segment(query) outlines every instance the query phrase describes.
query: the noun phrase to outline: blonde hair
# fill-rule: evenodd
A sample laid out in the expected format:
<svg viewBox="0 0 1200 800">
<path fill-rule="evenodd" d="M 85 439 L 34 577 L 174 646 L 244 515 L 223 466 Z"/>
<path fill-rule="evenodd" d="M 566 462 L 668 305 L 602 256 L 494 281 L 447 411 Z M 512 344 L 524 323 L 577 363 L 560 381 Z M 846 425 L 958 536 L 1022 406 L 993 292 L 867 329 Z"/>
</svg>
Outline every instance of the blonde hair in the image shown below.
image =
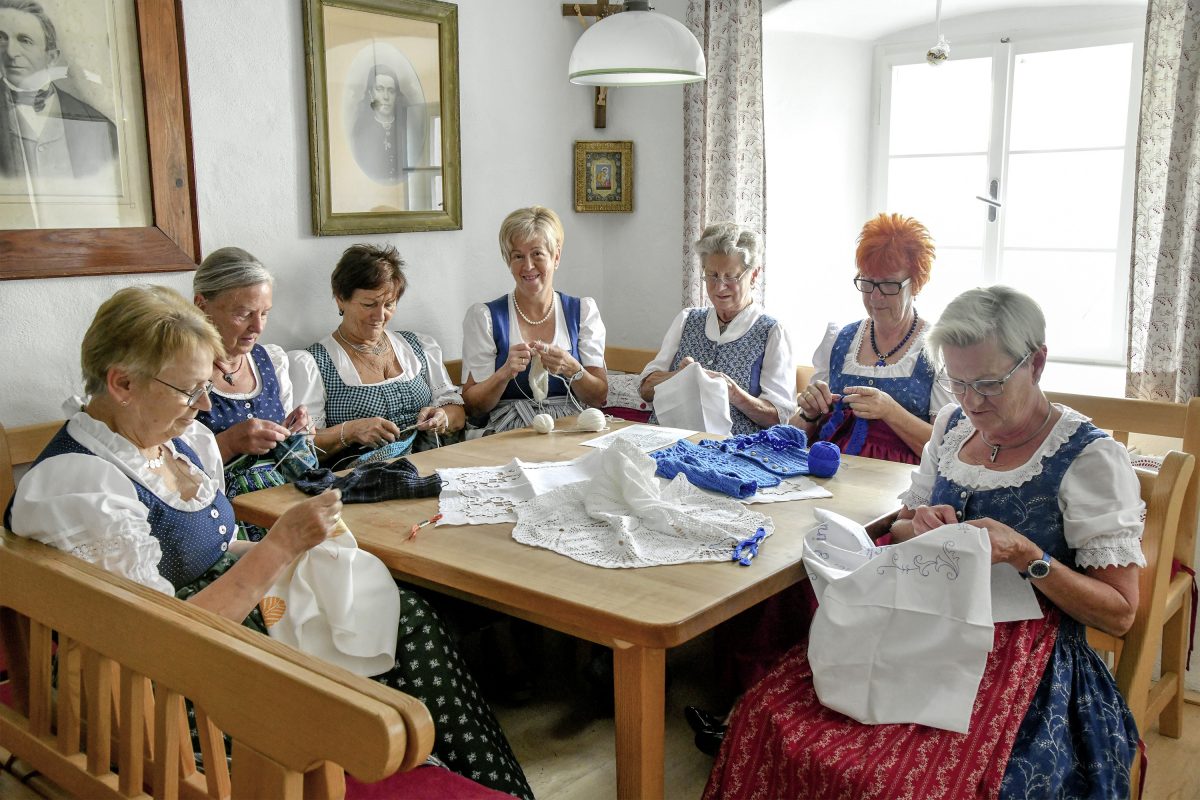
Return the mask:
<svg viewBox="0 0 1200 800">
<path fill-rule="evenodd" d="M 511 258 L 514 241 L 518 239 L 529 240 L 539 237 L 543 239 L 552 253 L 557 253 L 563 244 L 565 233 L 560 219 L 554 211 L 545 207 L 535 205 L 530 207 L 518 209 L 509 214 L 502 223 L 499 234 L 499 244 L 505 263 L 508 264 Z"/>
<path fill-rule="evenodd" d="M 166 286 L 131 286 L 119 291 L 101 305 L 83 338 L 81 349 L 81 364 L 86 394 L 97 395 L 106 391 L 108 370 L 119 366 L 138 378 L 149 379 L 159 374 L 168 363 L 183 354 L 206 348 L 215 357 L 224 353 L 224 345 L 218 332 L 202 311 L 175 291 Z"/>
</svg>

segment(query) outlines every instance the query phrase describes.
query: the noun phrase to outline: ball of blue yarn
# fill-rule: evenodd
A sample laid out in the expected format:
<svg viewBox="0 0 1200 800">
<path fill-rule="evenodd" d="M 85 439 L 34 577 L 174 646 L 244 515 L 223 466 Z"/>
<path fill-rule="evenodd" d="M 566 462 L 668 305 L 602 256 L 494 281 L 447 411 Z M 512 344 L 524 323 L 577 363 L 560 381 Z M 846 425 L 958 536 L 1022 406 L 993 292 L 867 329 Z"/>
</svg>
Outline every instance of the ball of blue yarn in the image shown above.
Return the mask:
<svg viewBox="0 0 1200 800">
<path fill-rule="evenodd" d="M 827 478 L 833 476 L 837 471 L 840 465 L 840 450 L 835 443 L 824 441 L 820 441 L 811 445 L 808 456 L 808 464 L 809 474 L 815 477 Z"/>
</svg>

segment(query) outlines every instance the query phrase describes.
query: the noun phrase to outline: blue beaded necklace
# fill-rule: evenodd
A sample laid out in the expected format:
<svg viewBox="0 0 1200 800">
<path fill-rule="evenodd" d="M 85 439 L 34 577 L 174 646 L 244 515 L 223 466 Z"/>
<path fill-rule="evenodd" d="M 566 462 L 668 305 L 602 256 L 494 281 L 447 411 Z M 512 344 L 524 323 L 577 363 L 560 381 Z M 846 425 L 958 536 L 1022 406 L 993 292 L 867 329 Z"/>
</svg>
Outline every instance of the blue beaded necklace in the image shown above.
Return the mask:
<svg viewBox="0 0 1200 800">
<path fill-rule="evenodd" d="M 875 332 L 875 324 L 873 320 L 870 321 L 870 343 L 873 350 L 878 359 L 874 366 L 878 367 L 882 367 L 886 365 L 886 360 L 902 349 L 912 336 L 918 324 L 919 316 L 914 307 L 913 314 L 914 318 L 909 330 L 900 342 L 886 354 L 881 353 L 877 344 Z"/>
</svg>

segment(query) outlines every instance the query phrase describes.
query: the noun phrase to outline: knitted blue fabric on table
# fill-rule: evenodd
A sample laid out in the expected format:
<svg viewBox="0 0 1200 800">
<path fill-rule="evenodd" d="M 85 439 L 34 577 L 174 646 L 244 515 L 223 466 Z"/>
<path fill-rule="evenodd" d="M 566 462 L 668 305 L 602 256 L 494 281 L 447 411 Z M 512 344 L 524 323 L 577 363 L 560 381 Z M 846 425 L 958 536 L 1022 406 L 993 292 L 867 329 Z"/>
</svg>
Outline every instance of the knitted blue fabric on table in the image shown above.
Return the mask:
<svg viewBox="0 0 1200 800">
<path fill-rule="evenodd" d="M 799 428 L 781 424 L 750 434 L 744 434 L 721 440 L 706 439 L 701 441 L 700 446 L 743 458 L 752 462 L 757 466 L 773 474 L 785 477 L 809 474 L 807 440 L 805 432 Z"/>
<path fill-rule="evenodd" d="M 681 473 L 695 486 L 716 491 L 743 500 L 755 494 L 759 489 L 778 485 L 782 481 L 779 476 L 762 468 L 752 461 L 716 448 L 697 445 L 685 439 L 677 442 L 672 446 L 650 453 L 658 464 L 657 474 L 669 479 Z"/>
</svg>

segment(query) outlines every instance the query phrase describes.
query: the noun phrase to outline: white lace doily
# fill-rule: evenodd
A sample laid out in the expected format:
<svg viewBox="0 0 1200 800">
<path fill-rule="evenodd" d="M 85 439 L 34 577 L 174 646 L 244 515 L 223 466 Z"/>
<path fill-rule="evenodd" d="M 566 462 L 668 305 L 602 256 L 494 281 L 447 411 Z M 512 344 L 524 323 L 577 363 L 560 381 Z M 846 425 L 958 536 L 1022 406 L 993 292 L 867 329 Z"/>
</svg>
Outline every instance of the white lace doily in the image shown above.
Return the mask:
<svg viewBox="0 0 1200 800">
<path fill-rule="evenodd" d="M 558 552 L 583 563 L 609 568 L 621 568 L 694 562 L 731 560 L 733 544 L 754 534 L 761 526 L 768 537 L 773 531 L 773 520 L 735 501 L 700 491 L 680 475 L 663 488 L 661 480 L 655 477 L 656 462 L 631 443 L 618 440 L 599 454 L 599 471 L 588 481 L 567 485 L 515 505 L 517 522 L 512 535 L 516 541 Z"/>
</svg>

